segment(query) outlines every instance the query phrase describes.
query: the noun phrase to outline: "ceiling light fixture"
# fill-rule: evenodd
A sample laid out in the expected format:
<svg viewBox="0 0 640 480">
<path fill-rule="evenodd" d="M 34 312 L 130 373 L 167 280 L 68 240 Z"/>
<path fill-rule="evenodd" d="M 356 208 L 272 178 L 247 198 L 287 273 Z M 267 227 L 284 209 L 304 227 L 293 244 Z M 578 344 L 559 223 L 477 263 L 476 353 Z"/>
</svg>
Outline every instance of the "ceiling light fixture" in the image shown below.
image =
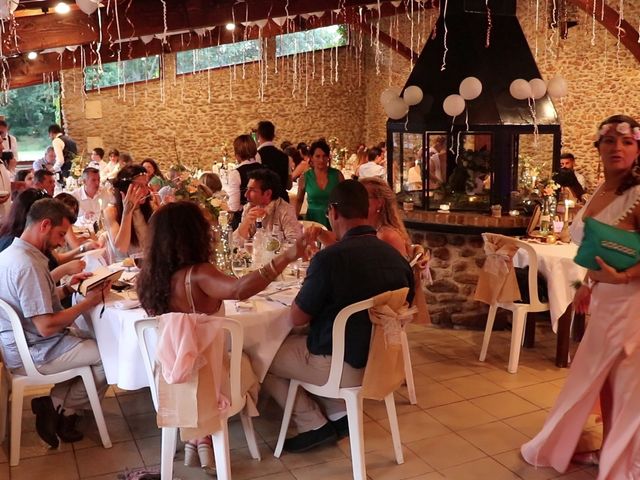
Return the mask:
<svg viewBox="0 0 640 480">
<path fill-rule="evenodd" d="M 54 7 L 54 11 L 59 14 L 65 14 L 69 13 L 71 9 L 69 5 L 68 4 L 64 2 L 60 2 Z"/>
<path fill-rule="evenodd" d="M 38 57 L 38 53 L 34 51 L 32 51 L 27 54 L 27 58 L 30 60 L 34 60 Z"/>
<path fill-rule="evenodd" d="M 234 31 L 236 27 L 234 23 L 229 23 L 227 24 L 226 25 L 226 30 L 230 31 Z"/>
</svg>

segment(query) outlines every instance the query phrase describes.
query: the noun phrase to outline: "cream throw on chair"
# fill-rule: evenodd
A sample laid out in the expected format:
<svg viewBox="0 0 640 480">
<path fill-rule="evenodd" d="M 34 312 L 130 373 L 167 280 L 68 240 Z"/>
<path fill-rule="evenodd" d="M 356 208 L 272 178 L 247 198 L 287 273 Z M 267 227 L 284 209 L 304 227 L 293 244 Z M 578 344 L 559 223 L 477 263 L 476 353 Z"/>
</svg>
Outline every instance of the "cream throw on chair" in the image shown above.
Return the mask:
<svg viewBox="0 0 640 480">
<path fill-rule="evenodd" d="M 484 248 L 486 259 L 483 269 L 480 273 L 474 298 L 490 305 L 497 303 L 510 303 L 521 299 L 521 294 L 518 285 L 513 264 L 513 258 L 519 248 L 516 244 L 506 241 L 503 236 L 483 232 Z"/>
</svg>

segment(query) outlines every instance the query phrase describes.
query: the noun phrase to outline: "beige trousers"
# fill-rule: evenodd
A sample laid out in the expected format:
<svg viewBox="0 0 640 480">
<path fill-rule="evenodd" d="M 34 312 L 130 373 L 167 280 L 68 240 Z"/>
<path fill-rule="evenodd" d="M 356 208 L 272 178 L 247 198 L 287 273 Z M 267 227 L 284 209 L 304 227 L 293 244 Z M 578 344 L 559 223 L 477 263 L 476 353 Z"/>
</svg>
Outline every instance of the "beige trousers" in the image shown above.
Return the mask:
<svg viewBox="0 0 640 480">
<path fill-rule="evenodd" d="M 38 371 L 44 374 L 51 374 L 74 368 L 90 365 L 99 397 L 103 398 L 108 387 L 105 374 L 96 342 L 91 339 L 84 339 L 76 346 L 50 362 L 37 367 Z M 71 414 L 78 410 L 90 410 L 91 406 L 81 377 L 76 377 L 61 383 L 55 384 L 50 393 L 54 406 L 62 405 L 66 414 Z M 24 368 L 20 367 L 16 372 L 25 375 Z"/>
<path fill-rule="evenodd" d="M 263 389 L 275 399 L 283 409 L 285 405 L 290 381 L 294 379 L 318 385 L 324 384 L 328 378 L 332 356 L 314 355 L 307 350 L 307 335 L 292 334 L 286 338 L 276 355 L 266 376 L 263 383 Z M 319 428 L 326 423 L 327 419 L 318 405 L 304 389 L 299 387 L 293 409 L 292 420 L 300 433 Z M 364 369 L 356 369 L 344 362 L 341 387 L 349 387 L 361 385 Z M 323 406 L 327 416 L 337 413 L 346 412 L 344 401 L 340 399 L 329 399 L 317 397 Z"/>
</svg>

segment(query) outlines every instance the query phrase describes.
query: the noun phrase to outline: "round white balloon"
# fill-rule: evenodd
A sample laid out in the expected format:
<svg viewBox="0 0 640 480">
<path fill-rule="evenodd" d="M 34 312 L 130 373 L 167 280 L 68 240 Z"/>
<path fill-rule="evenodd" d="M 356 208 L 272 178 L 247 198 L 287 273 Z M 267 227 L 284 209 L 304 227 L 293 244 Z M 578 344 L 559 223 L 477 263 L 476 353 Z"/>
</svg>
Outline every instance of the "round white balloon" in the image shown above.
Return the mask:
<svg viewBox="0 0 640 480">
<path fill-rule="evenodd" d="M 546 94 L 547 88 L 546 83 L 541 78 L 535 78 L 529 81 L 529 83 L 533 98 L 537 100 L 541 98 Z"/>
<path fill-rule="evenodd" d="M 531 97 L 532 93 L 530 83 L 523 79 L 515 79 L 511 84 L 509 90 L 511 95 L 516 99 L 520 100 L 524 100 Z"/>
<path fill-rule="evenodd" d="M 381 93 L 380 97 L 380 101 L 383 106 L 387 104 L 390 100 L 399 98 L 402 90 L 400 87 L 392 86 L 387 88 Z"/>
<path fill-rule="evenodd" d="M 76 0 L 76 3 L 80 9 L 81 10 L 88 15 L 90 15 L 95 12 L 98 8 L 100 3 L 93 0 Z"/>
<path fill-rule="evenodd" d="M 408 87 L 404 90 L 403 97 L 405 103 L 410 106 L 417 105 L 422 101 L 423 97 L 423 92 L 421 88 L 413 85 Z"/>
<path fill-rule="evenodd" d="M 561 76 L 554 76 L 549 82 L 547 88 L 549 95 L 553 98 L 560 98 L 566 96 L 568 92 L 568 85 L 565 79 Z"/>
<path fill-rule="evenodd" d="M 461 95 L 455 94 L 447 96 L 443 102 L 443 109 L 447 115 L 454 117 L 460 115 L 464 111 L 465 107 L 465 101 Z"/>
<path fill-rule="evenodd" d="M 475 77 L 471 76 L 464 79 L 461 83 L 459 88 L 459 92 L 462 97 L 466 100 L 472 100 L 476 98 L 481 94 L 482 90 L 482 84 L 480 80 Z"/>
<path fill-rule="evenodd" d="M 394 120 L 400 119 L 407 115 L 409 110 L 409 106 L 401 98 L 397 97 L 392 99 L 387 102 L 384 106 L 385 111 L 388 117 Z"/>
</svg>

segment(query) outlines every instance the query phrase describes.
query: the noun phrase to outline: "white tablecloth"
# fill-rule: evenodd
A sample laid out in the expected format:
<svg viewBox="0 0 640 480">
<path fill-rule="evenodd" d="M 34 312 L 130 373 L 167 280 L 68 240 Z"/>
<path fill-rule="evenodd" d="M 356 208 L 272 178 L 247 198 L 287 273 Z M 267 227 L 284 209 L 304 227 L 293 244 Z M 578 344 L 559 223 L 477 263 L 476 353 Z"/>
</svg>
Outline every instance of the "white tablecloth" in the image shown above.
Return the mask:
<svg viewBox="0 0 640 480">
<path fill-rule="evenodd" d="M 79 328 L 93 331 L 99 348 L 108 383 L 126 390 L 135 390 L 149 385 L 138 346 L 134 325 L 135 320 L 147 317 L 143 309 L 120 310 L 114 307 L 114 303 L 124 298 L 121 294 L 112 293 L 107 299 L 105 312 L 100 319 L 101 304 L 83 315 L 84 319 L 79 319 L 76 323 Z M 236 310 L 236 301 L 224 301 L 225 317 L 239 320 L 244 328 L 244 351 L 250 358 L 254 371 L 258 377 L 262 381 L 274 357 L 282 343 L 293 327 L 289 321 L 289 307 L 280 303 L 268 301 L 256 296 L 250 300 L 254 307 L 250 310 Z M 289 293 L 295 295 L 295 289 Z"/>
<path fill-rule="evenodd" d="M 557 332 L 558 320 L 573 300 L 575 291 L 571 284 L 577 280 L 584 280 L 586 269 L 574 263 L 573 259 L 576 254 L 578 246 L 572 243 L 566 244 L 543 244 L 530 242 L 531 247 L 536 251 L 539 272 L 545 277 L 548 289 L 550 313 L 553 331 Z M 529 259 L 527 253 L 521 248 L 515 255 L 513 260 L 516 267 L 525 267 L 529 265 Z"/>
</svg>

